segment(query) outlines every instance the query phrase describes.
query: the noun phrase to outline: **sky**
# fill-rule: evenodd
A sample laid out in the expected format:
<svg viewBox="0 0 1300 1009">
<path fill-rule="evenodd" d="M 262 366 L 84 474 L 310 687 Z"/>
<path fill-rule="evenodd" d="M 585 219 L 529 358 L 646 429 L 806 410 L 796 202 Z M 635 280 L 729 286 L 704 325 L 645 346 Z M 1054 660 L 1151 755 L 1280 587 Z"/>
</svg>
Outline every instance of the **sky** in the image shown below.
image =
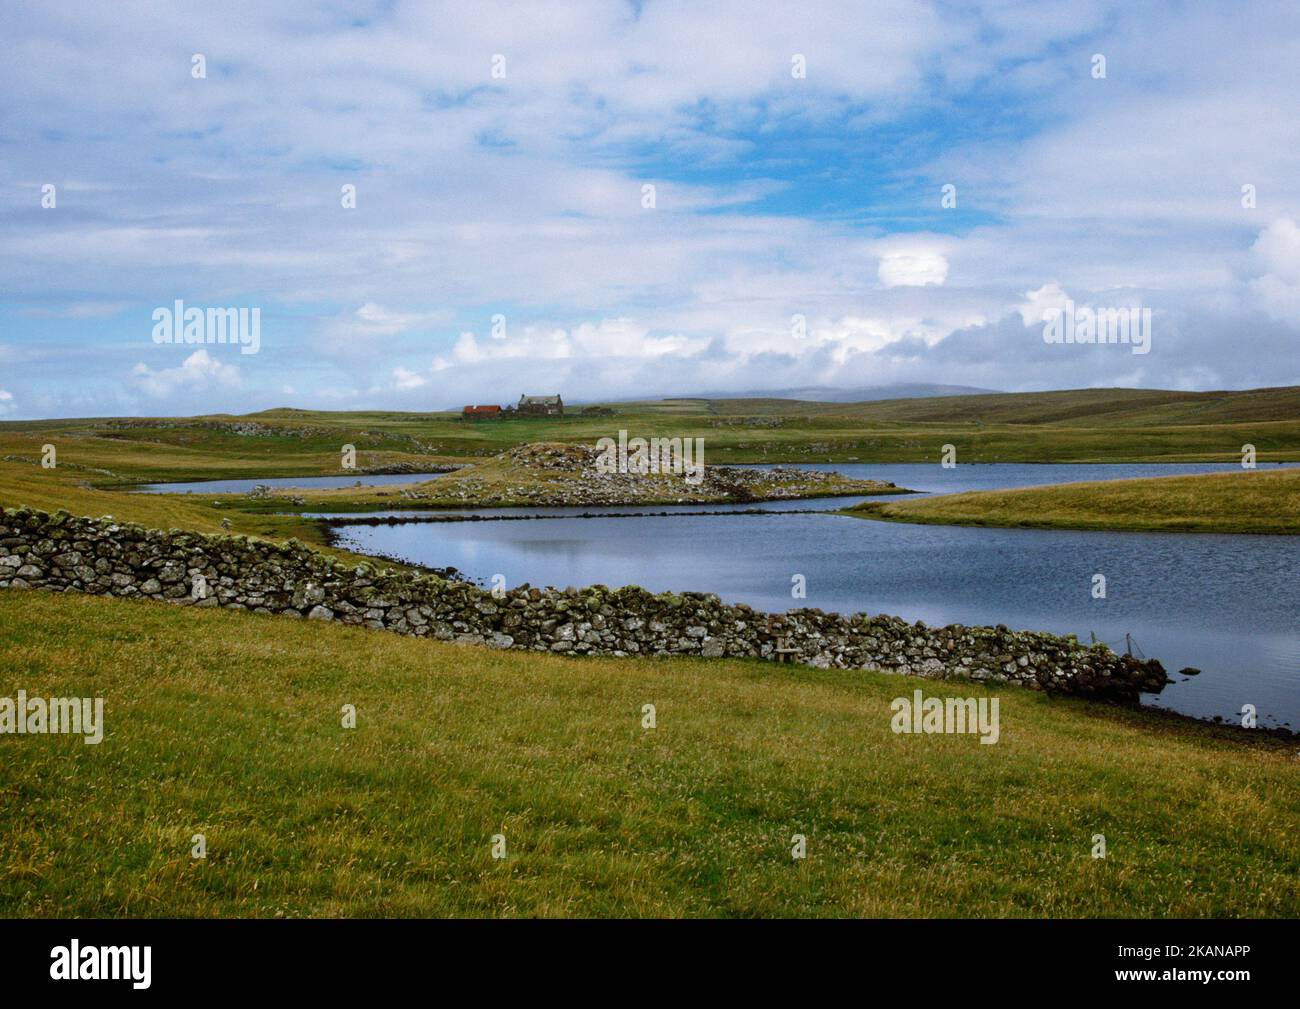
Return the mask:
<svg viewBox="0 0 1300 1009">
<path fill-rule="evenodd" d="M 1280 2 L 815 2 L 339 2 L 107 3 L 0 0 L 0 420 L 73 416 L 180 415 L 273 408 L 435 410 L 557 392 L 574 401 L 806 387 L 941 383 L 1014 391 L 1113 386 L 1207 390 L 1300 384 L 1300 5 Z M 1044 319 L 1069 303 L 1081 308 L 1151 310 L 1148 353 L 1126 344 L 1047 343 Z M 159 311 L 186 308 L 258 310 L 258 344 L 159 342 Z"/>
</svg>

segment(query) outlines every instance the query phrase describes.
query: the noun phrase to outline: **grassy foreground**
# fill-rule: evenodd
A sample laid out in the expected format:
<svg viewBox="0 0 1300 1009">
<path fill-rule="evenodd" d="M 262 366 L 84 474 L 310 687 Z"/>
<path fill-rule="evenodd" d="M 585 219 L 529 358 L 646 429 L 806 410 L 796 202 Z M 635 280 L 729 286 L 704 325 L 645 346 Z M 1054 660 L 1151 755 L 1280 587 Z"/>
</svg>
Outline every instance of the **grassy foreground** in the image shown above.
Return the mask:
<svg viewBox="0 0 1300 1009">
<path fill-rule="evenodd" d="M 0 735 L 0 914 L 22 916 L 570 915 L 1291 916 L 1300 913 L 1300 779 L 1294 745 L 1015 689 L 1000 690 L 1000 742 L 981 746 L 976 735 L 894 735 L 889 702 L 921 685 L 929 696 L 983 696 L 984 687 L 740 661 L 571 659 L 465 648 L 338 626 L 101 598 L 0 591 L 0 696 L 104 696 L 106 733 L 98 747 L 74 737 Z M 207 836 L 208 858 L 190 858 L 194 833 Z M 357 728 L 339 726 L 343 704 L 356 705 Z M 646 703 L 657 705 L 657 729 L 640 728 Z M 807 837 L 807 859 L 790 858 L 795 833 Z M 507 858 L 491 858 L 492 835 L 505 834 Z M 1106 836 L 1107 858 L 1089 857 L 1097 833 Z"/>
<path fill-rule="evenodd" d="M 1031 528 L 1279 534 L 1300 534 L 1300 469 L 1285 469 L 1065 484 L 1034 488 L 975 492 L 884 502 L 865 502 L 844 512 L 860 517 L 915 523 Z"/>
</svg>

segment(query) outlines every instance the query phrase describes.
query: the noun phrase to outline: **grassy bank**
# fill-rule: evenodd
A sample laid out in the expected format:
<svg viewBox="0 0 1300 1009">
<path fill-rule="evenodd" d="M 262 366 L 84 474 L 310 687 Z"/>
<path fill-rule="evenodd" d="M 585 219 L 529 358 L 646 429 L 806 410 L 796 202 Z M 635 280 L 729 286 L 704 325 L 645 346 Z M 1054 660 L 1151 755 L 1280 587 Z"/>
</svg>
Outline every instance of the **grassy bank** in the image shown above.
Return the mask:
<svg viewBox="0 0 1300 1009">
<path fill-rule="evenodd" d="M 260 514 L 241 508 L 237 496 L 231 496 L 226 503 L 214 504 L 218 499 L 207 495 L 154 495 L 100 489 L 88 483 L 84 469 L 64 464 L 48 470 L 30 462 L 0 461 L 0 507 L 28 506 L 52 513 L 62 509 L 77 515 L 96 517 L 109 515 L 122 522 L 132 522 L 158 529 L 181 529 L 198 532 L 246 535 L 281 541 L 296 538 L 329 555 L 357 563 L 364 557 L 331 546 L 328 531 L 318 522 L 289 515 Z M 403 567 L 397 562 L 385 562 L 394 567 Z M 276 511 L 285 511 L 282 501 Z"/>
<path fill-rule="evenodd" d="M 285 538 L 296 535 L 306 541 L 320 542 L 313 523 L 290 517 L 249 514 L 229 508 L 213 507 L 209 496 L 134 494 L 99 489 L 89 482 L 85 471 L 66 464 L 50 469 L 44 469 L 32 462 L 0 462 L 0 505 L 11 507 L 25 505 L 51 512 L 64 509 L 75 514 L 96 517 L 108 514 L 120 520 L 136 522 L 156 528 L 181 528 L 208 533 L 221 532 L 223 519 L 231 523 L 231 532 Z"/>
<path fill-rule="evenodd" d="M 999 691 L 1001 741 L 982 746 L 975 735 L 894 735 L 889 700 L 922 685 L 928 695 L 986 695 L 983 687 L 737 661 L 581 660 L 463 648 L 357 629 L 118 600 L 0 591 L 0 695 L 103 696 L 107 730 L 98 747 L 64 736 L 0 736 L 0 915 L 1244 915 L 1294 915 L 1300 912 L 1300 788 L 1293 747 L 1220 729 L 1011 689 Z M 357 706 L 357 729 L 339 727 L 343 704 Z M 208 858 L 189 857 L 194 833 L 207 836 Z M 807 859 L 789 856 L 795 833 L 807 835 Z M 657 705 L 657 729 L 640 728 L 645 703 Z M 492 835 L 505 834 L 507 858 L 491 859 Z M 1107 859 L 1089 857 L 1096 833 L 1106 835 Z"/>
<path fill-rule="evenodd" d="M 1300 534 L 1300 469 L 1289 468 L 1200 475 L 1076 483 L 1010 490 L 972 492 L 919 499 L 863 503 L 845 512 L 859 517 L 916 523 L 1035 528 L 1278 534 Z"/>
</svg>

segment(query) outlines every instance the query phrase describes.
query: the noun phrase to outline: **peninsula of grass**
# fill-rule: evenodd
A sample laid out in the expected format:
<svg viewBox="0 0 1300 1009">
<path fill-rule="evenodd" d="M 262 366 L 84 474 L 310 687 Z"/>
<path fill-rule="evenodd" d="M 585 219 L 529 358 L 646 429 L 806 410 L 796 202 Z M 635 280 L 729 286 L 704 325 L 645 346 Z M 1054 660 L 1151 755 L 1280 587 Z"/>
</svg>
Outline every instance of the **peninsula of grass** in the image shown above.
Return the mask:
<svg viewBox="0 0 1300 1009">
<path fill-rule="evenodd" d="M 0 916 L 212 916 L 1294 916 L 1300 913 L 1300 784 L 1294 747 L 1271 737 L 1022 690 L 736 660 L 577 659 L 452 645 L 348 627 L 134 601 L 12 590 L 0 592 L 0 695 L 104 697 L 104 738 L 97 746 L 63 735 L 0 735 Z M 899 735 L 891 732 L 891 700 L 920 688 L 930 696 L 999 696 L 1000 739 L 984 746 L 976 735 Z M 341 727 L 342 706 L 355 705 L 356 728 Z M 795 834 L 806 837 L 806 859 L 791 858 Z M 656 728 L 641 728 L 646 704 L 656 706 Z M 206 858 L 191 857 L 196 833 L 206 840 Z M 1097 834 L 1106 836 L 1106 858 L 1092 858 Z M 505 858 L 492 858 L 494 835 L 504 836 Z"/>
<path fill-rule="evenodd" d="M 855 517 L 913 523 L 1019 528 L 1270 534 L 1300 534 L 1300 467 L 1197 475 L 1075 483 L 1007 490 L 983 491 L 886 502 L 868 501 L 843 512 Z"/>
</svg>

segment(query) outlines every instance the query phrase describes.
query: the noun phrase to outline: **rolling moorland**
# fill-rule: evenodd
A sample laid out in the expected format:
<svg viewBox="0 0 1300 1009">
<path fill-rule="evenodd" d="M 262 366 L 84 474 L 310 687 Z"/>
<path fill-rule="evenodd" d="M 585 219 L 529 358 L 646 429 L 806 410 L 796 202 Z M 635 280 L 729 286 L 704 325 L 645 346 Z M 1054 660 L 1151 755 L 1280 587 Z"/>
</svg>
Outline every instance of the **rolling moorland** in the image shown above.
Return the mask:
<svg viewBox="0 0 1300 1009">
<path fill-rule="evenodd" d="M 741 660 L 571 658 L 497 651 L 245 613 L 16 590 L 0 592 L 0 696 L 104 696 L 105 741 L 88 747 L 77 737 L 0 735 L 0 915 L 822 915 L 1300 916 L 1300 784 L 1294 740 L 1132 709 L 1023 691 Z M 704 436 L 708 462 L 937 461 L 943 444 L 955 444 L 959 461 L 1239 461 L 1242 444 L 1255 444 L 1260 463 L 1300 460 L 1300 388 L 1236 393 L 1178 393 L 1101 390 L 852 404 L 689 400 L 613 405 L 614 417 L 467 423 L 450 414 L 266 412 L 246 417 L 0 423 L 0 504 L 104 515 L 156 527 L 298 539 L 354 563 L 360 558 L 328 547 L 323 526 L 239 495 L 124 494 L 143 482 L 338 474 L 341 445 L 356 445 L 358 469 L 416 472 L 487 461 L 516 445 L 543 441 L 591 444 L 624 428 L 639 436 Z M 1107 529 L 1170 501 L 1211 502 L 1220 522 L 1240 522 L 1296 495 L 1294 477 L 1261 469 L 1247 474 L 1124 482 L 1158 487 L 1088 498 L 1090 485 L 1008 493 L 1005 503 L 892 499 L 882 509 L 955 509 L 945 520 L 1071 521 L 1110 498 Z M 907 736 L 890 732 L 890 700 L 919 686 L 931 695 L 998 696 L 1002 707 L 1000 743 L 983 747 L 974 735 Z M 330 491 L 342 506 L 394 507 L 391 497 Z M 340 728 L 341 705 L 357 705 L 357 729 Z M 190 858 L 192 834 L 206 834 L 208 858 Z M 41 445 L 57 446 L 58 468 L 40 468 Z M 793 834 L 807 836 L 808 858 L 791 859 Z M 657 705 L 658 727 L 641 729 L 643 704 Z M 508 857 L 492 860 L 491 837 L 505 834 Z M 1090 858 L 1096 833 L 1107 836 L 1107 858 Z M 1049 492 L 1056 498 L 1017 503 L 1016 495 Z"/>
<path fill-rule="evenodd" d="M 523 443 L 545 442 L 590 445 L 623 429 L 642 437 L 703 437 L 708 464 L 938 461 L 945 445 L 954 445 L 958 465 L 985 462 L 1139 462 L 1240 461 L 1243 445 L 1254 445 L 1260 464 L 1300 460 L 1300 387 L 1233 392 L 1193 393 L 1120 389 L 956 396 L 851 404 L 764 400 L 680 400 L 612 404 L 613 416 L 537 418 L 468 422 L 451 413 L 328 413 L 280 409 L 244 416 L 33 421 L 0 423 L 0 504 L 103 515 L 159 526 L 216 532 L 226 523 L 232 532 L 283 538 L 291 536 L 328 549 L 328 535 L 319 523 L 290 516 L 282 494 L 260 502 L 243 495 L 142 496 L 117 493 L 146 482 L 339 475 L 343 445 L 355 445 L 360 472 L 424 472 L 470 465 L 474 468 L 423 485 L 407 497 L 391 489 L 349 489 L 296 493 L 308 511 L 350 511 L 536 502 L 536 495 L 517 486 L 522 474 L 503 453 Z M 1075 523 L 1073 527 L 1293 532 L 1286 515 L 1293 498 L 1287 481 L 1253 483 L 1239 495 L 1253 515 L 1206 512 L 1194 477 L 1186 484 L 1160 483 L 1152 491 L 1170 499 L 1131 501 L 1157 520 L 1076 499 L 1051 521 L 1020 510 L 1044 506 L 1042 499 L 982 498 L 981 504 L 896 501 L 858 513 L 868 517 L 1015 525 Z M 58 469 L 42 470 L 38 464 L 46 443 L 58 450 Z M 1214 490 L 1213 499 L 1232 509 L 1234 496 Z M 1233 475 L 1243 488 L 1256 472 Z"/>
<path fill-rule="evenodd" d="M 1300 386 L 1239 392 L 1194 393 L 1119 389 L 960 396 L 850 404 L 768 400 L 678 400 L 610 404 L 614 416 L 584 417 L 573 407 L 566 417 L 467 422 L 454 413 L 336 413 L 278 409 L 237 417 L 48 420 L 0 423 L 0 457 L 38 455 L 41 443 L 57 443 L 61 462 L 107 471 L 85 475 L 97 487 L 167 480 L 338 474 L 341 444 L 356 445 L 359 468 L 426 467 L 474 461 L 526 442 L 594 443 L 623 429 L 642 437 L 703 436 L 709 464 L 780 462 L 913 462 L 937 460 L 944 444 L 955 445 L 958 462 L 1116 462 L 1237 461 L 1245 444 L 1254 444 L 1260 461 L 1300 461 Z"/>
</svg>

